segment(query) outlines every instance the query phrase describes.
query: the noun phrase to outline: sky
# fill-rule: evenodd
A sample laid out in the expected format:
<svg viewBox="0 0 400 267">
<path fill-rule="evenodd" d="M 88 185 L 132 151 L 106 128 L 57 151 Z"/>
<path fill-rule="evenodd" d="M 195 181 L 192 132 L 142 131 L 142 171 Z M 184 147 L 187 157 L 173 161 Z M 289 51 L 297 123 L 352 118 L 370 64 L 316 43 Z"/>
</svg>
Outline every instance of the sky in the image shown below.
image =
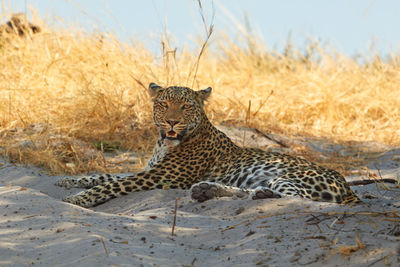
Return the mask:
<svg viewBox="0 0 400 267">
<path fill-rule="evenodd" d="M 301 50 L 309 40 L 318 40 L 349 56 L 367 54 L 371 51 L 378 51 L 383 55 L 399 51 L 400 45 L 400 0 L 394 0 L 243 0 L 201 0 L 207 24 L 211 22 L 214 13 L 214 18 L 213 22 L 215 31 L 213 37 L 223 31 L 238 41 L 237 35 L 248 20 L 254 34 L 263 38 L 268 48 L 282 51 L 289 38 Z M 205 32 L 199 11 L 197 0 L 64 0 L 2 0 L 2 12 L 24 12 L 32 7 L 38 11 L 41 16 L 51 26 L 79 26 L 90 32 L 108 31 L 114 34 L 123 41 L 130 41 L 139 40 L 151 48 L 158 47 L 160 42 L 159 36 L 167 29 L 174 37 L 176 46 L 180 47 L 184 44 L 194 44 L 199 35 L 205 37 Z"/>
</svg>

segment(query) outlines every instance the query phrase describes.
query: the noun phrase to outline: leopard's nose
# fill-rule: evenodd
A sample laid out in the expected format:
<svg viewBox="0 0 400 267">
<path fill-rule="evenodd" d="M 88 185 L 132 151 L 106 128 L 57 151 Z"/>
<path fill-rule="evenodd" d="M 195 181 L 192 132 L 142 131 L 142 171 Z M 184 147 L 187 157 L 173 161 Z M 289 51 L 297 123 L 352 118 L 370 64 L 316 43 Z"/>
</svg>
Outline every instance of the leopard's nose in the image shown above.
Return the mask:
<svg viewBox="0 0 400 267">
<path fill-rule="evenodd" d="M 179 123 L 179 121 L 173 120 L 166 120 L 167 123 L 172 127 L 177 124 Z"/>
</svg>

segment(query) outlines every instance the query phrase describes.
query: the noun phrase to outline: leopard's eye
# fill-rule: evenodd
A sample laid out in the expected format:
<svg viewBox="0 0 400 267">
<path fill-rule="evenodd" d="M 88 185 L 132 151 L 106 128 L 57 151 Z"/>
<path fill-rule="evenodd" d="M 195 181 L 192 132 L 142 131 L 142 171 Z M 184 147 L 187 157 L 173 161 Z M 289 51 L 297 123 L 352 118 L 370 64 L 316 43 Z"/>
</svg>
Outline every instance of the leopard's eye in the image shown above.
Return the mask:
<svg viewBox="0 0 400 267">
<path fill-rule="evenodd" d="M 168 104 L 165 102 L 159 102 L 160 105 L 165 108 L 168 108 Z"/>
<path fill-rule="evenodd" d="M 185 104 L 181 107 L 184 109 L 189 109 L 193 106 L 189 104 Z"/>
</svg>

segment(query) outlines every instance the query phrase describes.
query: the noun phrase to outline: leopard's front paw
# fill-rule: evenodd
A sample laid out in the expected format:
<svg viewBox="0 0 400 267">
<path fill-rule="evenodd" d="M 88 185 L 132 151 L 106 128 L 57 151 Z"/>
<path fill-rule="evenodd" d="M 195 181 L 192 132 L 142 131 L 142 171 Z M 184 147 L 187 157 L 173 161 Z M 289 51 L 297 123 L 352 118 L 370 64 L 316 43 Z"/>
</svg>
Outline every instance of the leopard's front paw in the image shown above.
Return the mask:
<svg viewBox="0 0 400 267">
<path fill-rule="evenodd" d="M 72 187 L 77 187 L 77 180 L 76 178 L 66 177 L 64 178 L 62 178 L 57 181 L 56 181 L 55 185 L 58 186 L 63 187 L 67 189 L 74 188 Z"/>
<path fill-rule="evenodd" d="M 215 198 L 217 195 L 218 188 L 215 184 L 206 182 L 200 182 L 202 183 L 195 184 L 191 187 L 190 192 L 192 199 L 199 201 L 197 202 L 202 202 Z"/>
</svg>

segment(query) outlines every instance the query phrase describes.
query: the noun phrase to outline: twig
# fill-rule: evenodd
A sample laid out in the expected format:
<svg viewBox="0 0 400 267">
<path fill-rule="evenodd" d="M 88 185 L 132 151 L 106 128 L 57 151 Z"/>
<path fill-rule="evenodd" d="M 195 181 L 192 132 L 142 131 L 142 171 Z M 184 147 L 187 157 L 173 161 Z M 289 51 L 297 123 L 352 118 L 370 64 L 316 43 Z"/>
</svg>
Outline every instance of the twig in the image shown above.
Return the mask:
<svg viewBox="0 0 400 267">
<path fill-rule="evenodd" d="M 278 140 L 277 140 L 265 133 L 256 128 L 252 127 L 253 128 L 248 128 L 250 129 L 266 138 L 269 140 L 274 142 L 285 148 L 289 148 L 289 146 L 285 144 Z"/>
<path fill-rule="evenodd" d="M 173 222 L 171 235 L 174 236 L 174 232 L 176 224 L 176 220 L 177 210 L 178 202 L 179 198 L 177 197 L 175 201 L 174 216 Z"/>
<path fill-rule="evenodd" d="M 259 219 L 264 219 L 270 217 L 281 216 L 291 214 L 300 214 L 297 212 L 285 212 L 283 213 L 273 214 L 258 216 L 254 218 L 248 219 L 234 225 L 228 226 L 220 232 L 224 232 L 228 230 L 234 229 L 236 227 L 241 225 L 245 223 L 251 223 Z"/>
<path fill-rule="evenodd" d="M 147 90 L 147 88 L 140 80 L 136 78 L 131 75 L 131 76 L 140 86 L 146 90 Z"/>
<path fill-rule="evenodd" d="M 245 120 L 245 124 L 247 128 L 249 125 L 249 121 L 251 116 L 250 112 L 251 114 L 251 100 L 249 100 L 249 102 L 247 110 Z M 246 132 L 247 131 L 243 131 L 243 137 L 242 146 L 245 146 Z"/>
<path fill-rule="evenodd" d="M 325 236 L 319 235 L 316 235 L 312 236 L 307 236 L 303 238 L 307 240 L 312 239 L 318 239 L 325 240 L 329 240 L 329 238 Z"/>
<path fill-rule="evenodd" d="M 382 181 L 383 178 L 381 174 L 381 172 L 379 168 L 378 168 L 376 164 L 374 164 L 374 165 L 378 172 L 380 178 Z M 389 188 L 387 188 L 386 186 L 385 191 L 382 195 L 383 196 L 388 192 Z"/>
<path fill-rule="evenodd" d="M 398 182 L 396 179 L 390 178 L 381 178 L 383 179 L 369 180 L 358 180 L 347 182 L 349 186 L 364 185 L 366 185 L 379 182 L 388 183 L 392 183 L 394 184 Z"/>
<path fill-rule="evenodd" d="M 32 217 L 41 216 L 40 214 L 33 214 L 35 215 L 31 215 L 24 217 L 23 218 L 23 219 L 32 218 Z"/>
<path fill-rule="evenodd" d="M 105 253 L 108 258 L 109 255 L 108 250 L 105 244 L 104 239 L 102 236 L 100 239 L 103 245 L 105 252 Z"/>
<path fill-rule="evenodd" d="M 268 100 L 274 92 L 272 89 L 270 93 L 267 97 L 263 102 L 262 100 L 258 108 L 252 115 L 254 118 L 257 114 L 261 109 L 267 102 Z"/>
<path fill-rule="evenodd" d="M 374 265 L 381 261 L 385 259 L 391 255 L 393 253 L 391 253 L 385 256 L 383 256 L 383 257 L 373 261 L 369 264 L 368 263 L 367 267 L 374 266 L 376 266 Z"/>
</svg>

